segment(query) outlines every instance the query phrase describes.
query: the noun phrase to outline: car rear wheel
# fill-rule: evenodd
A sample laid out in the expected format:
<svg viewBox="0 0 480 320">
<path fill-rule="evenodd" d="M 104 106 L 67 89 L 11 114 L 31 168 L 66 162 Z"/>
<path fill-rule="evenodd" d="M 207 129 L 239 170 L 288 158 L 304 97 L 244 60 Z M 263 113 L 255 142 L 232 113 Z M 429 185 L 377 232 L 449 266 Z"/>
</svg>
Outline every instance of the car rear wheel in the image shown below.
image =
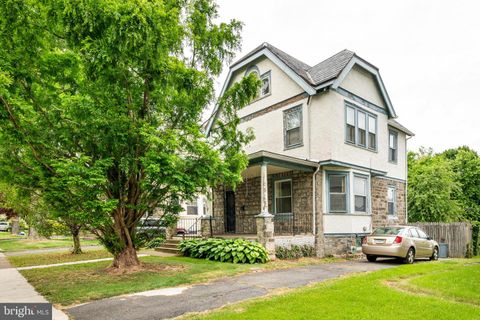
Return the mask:
<svg viewBox="0 0 480 320">
<path fill-rule="evenodd" d="M 438 259 L 438 247 L 435 247 L 433 251 L 432 256 L 430 258 L 431 261 L 437 261 Z"/>
<path fill-rule="evenodd" d="M 408 252 L 407 253 L 405 258 L 404 259 L 404 263 L 409 264 L 413 264 L 415 260 L 415 250 L 413 248 L 409 248 Z"/>
<path fill-rule="evenodd" d="M 370 262 L 375 262 L 377 260 L 377 256 L 369 255 L 367 255 L 367 260 Z"/>
</svg>

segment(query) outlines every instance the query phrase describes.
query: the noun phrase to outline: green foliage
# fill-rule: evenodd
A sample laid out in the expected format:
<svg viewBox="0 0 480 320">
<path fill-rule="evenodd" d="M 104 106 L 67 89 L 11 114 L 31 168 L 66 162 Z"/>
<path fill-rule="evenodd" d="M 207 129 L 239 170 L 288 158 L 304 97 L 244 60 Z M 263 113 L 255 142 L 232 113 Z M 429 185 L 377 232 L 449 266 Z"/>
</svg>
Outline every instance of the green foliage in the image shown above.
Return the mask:
<svg viewBox="0 0 480 320">
<path fill-rule="evenodd" d="M 454 149 L 450 149 L 436 155 L 430 150 L 421 149 L 418 153 L 410 152 L 408 156 L 409 160 L 408 203 L 410 221 L 468 221 L 474 223 L 480 222 L 480 158 L 477 152 L 465 146 Z M 473 242 L 474 252 L 477 244 Z"/>
<path fill-rule="evenodd" d="M 480 222 L 475 222 L 472 227 L 472 245 L 473 255 L 476 256 L 480 255 Z"/>
<path fill-rule="evenodd" d="M 169 0 L 147 1 L 125 0 L 98 1 L 56 0 L 37 1 L 27 0 L 12 1 L 0 0 L 0 165 L 0 178 L 25 190 L 40 194 L 54 216 L 80 222 L 96 234 L 115 257 L 136 244 L 136 223 L 148 212 L 158 211 L 174 215 L 181 210 L 179 200 L 192 198 L 219 183 L 234 185 L 241 180 L 241 171 L 246 168 L 248 160 L 242 148 L 253 136 L 249 133 L 239 132 L 237 111 L 253 100 L 259 86 L 259 80 L 248 77 L 236 84 L 218 101 L 214 97 L 214 80 L 240 47 L 241 23 L 235 20 L 219 23 L 217 7 L 213 0 Z M 223 108 L 212 134 L 207 138 L 201 121 L 212 104 Z"/>
<path fill-rule="evenodd" d="M 303 245 L 299 246 L 297 245 L 293 245 L 290 247 L 284 247 L 278 246 L 275 250 L 275 254 L 278 259 L 298 259 L 304 257 L 314 257 L 316 254 L 314 246 L 308 245 Z"/>
<path fill-rule="evenodd" d="M 268 261 L 268 255 L 264 247 L 258 243 L 240 239 L 223 239 L 212 238 L 208 239 L 191 239 L 180 242 L 179 248 L 185 256 L 189 256 L 195 258 L 201 258 L 223 262 L 244 263 L 264 263 Z"/>
<path fill-rule="evenodd" d="M 161 236 L 153 239 L 148 242 L 145 247 L 151 249 L 159 247 L 165 242 L 165 236 Z"/>
<path fill-rule="evenodd" d="M 409 221 L 414 222 L 418 221 L 441 222 L 456 221 L 460 217 L 461 209 L 458 202 L 453 196 L 460 191 L 460 185 L 457 181 L 456 176 L 451 167 L 451 163 L 443 157 L 435 155 L 431 152 L 426 152 L 422 150 L 419 154 L 409 153 L 408 158 L 408 201 Z"/>
</svg>

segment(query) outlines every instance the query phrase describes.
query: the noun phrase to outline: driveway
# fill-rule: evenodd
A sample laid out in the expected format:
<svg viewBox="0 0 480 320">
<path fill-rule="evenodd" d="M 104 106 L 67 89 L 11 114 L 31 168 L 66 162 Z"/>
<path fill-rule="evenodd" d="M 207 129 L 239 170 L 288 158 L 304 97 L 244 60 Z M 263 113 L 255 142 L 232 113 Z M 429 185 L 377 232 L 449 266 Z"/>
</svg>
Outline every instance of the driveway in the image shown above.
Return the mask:
<svg viewBox="0 0 480 320">
<path fill-rule="evenodd" d="M 263 296 L 276 289 L 285 288 L 296 288 L 353 273 L 372 271 L 393 267 L 399 265 L 389 260 L 385 260 L 375 263 L 370 263 L 363 261 L 352 261 L 317 265 L 281 270 L 257 272 L 219 280 L 206 284 L 156 290 L 105 299 L 77 306 L 65 310 L 77 320 L 96 319 L 100 320 L 113 319 L 145 320 L 173 318 L 189 312 L 199 312 L 214 309 L 229 304 L 252 298 Z"/>
</svg>

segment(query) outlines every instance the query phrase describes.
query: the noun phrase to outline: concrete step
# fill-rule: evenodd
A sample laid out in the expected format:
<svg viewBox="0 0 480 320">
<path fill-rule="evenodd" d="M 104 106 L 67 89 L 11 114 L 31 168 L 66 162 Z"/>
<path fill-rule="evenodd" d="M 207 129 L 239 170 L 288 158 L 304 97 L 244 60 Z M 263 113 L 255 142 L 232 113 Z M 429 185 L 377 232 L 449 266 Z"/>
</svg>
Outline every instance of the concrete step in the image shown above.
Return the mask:
<svg viewBox="0 0 480 320">
<path fill-rule="evenodd" d="M 168 242 L 168 241 L 164 243 L 161 246 L 161 247 L 170 248 L 176 249 L 177 248 L 179 243 L 174 242 L 176 243 Z"/>
<path fill-rule="evenodd" d="M 164 247 L 163 246 L 161 247 L 155 248 L 155 252 L 156 251 L 167 253 L 176 254 L 180 255 L 181 254 L 180 250 L 176 248 L 172 248 Z"/>
</svg>

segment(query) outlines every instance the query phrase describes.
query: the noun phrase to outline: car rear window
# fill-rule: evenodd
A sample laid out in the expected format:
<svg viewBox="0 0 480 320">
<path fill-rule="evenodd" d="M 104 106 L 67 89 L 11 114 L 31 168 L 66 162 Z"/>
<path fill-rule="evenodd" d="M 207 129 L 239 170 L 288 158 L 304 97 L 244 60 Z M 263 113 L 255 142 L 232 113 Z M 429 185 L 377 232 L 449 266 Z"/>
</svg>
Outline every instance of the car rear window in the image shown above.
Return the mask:
<svg viewBox="0 0 480 320">
<path fill-rule="evenodd" d="M 401 233 L 405 230 L 405 228 L 399 227 L 381 227 L 383 228 L 378 228 L 373 231 L 372 235 L 379 235 L 377 236 L 384 235 L 397 235 Z"/>
</svg>

